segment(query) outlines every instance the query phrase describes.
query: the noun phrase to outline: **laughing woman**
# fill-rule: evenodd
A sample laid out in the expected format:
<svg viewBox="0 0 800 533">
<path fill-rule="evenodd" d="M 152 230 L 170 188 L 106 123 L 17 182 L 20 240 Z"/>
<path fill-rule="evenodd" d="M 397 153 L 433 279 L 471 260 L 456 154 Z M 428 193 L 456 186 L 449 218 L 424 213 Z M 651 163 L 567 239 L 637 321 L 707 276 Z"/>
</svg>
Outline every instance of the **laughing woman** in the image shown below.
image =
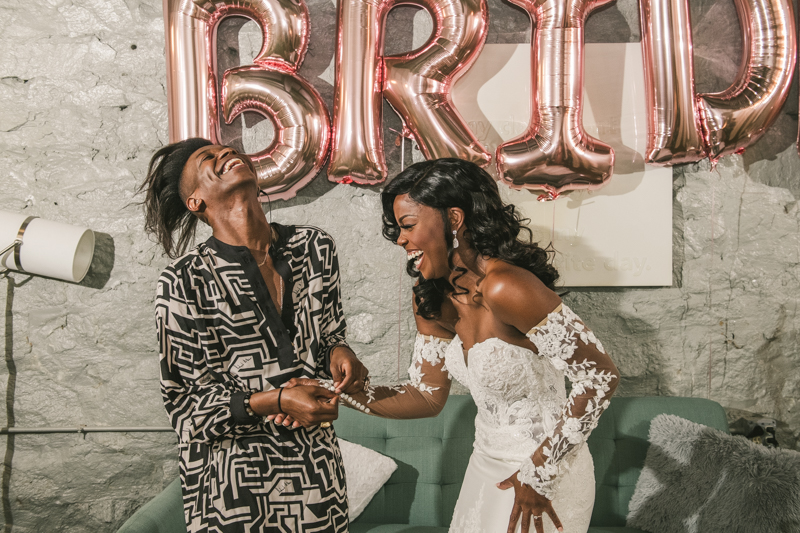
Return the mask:
<svg viewBox="0 0 800 533">
<path fill-rule="evenodd" d="M 397 176 L 382 193 L 384 237 L 407 250 L 410 275 L 416 278 L 413 301 L 418 332 L 409 383 L 398 387 L 370 387 L 368 394 L 355 396 L 379 416 L 405 419 L 436 415 L 447 399 L 451 375 L 468 387 L 477 405 L 476 440 L 449 531 L 456 533 L 530 531 L 531 522 L 538 533 L 557 529 L 572 533 L 586 533 L 594 501 L 594 477 L 592 460 L 585 442 L 615 389 L 620 375 L 599 341 L 553 290 L 559 273 L 549 264 L 546 252 L 520 235 L 526 231 L 514 206 L 502 203 L 496 182 L 477 165 L 453 158 L 416 163 Z M 564 376 L 572 382 L 571 392 L 566 394 Z"/>
</svg>

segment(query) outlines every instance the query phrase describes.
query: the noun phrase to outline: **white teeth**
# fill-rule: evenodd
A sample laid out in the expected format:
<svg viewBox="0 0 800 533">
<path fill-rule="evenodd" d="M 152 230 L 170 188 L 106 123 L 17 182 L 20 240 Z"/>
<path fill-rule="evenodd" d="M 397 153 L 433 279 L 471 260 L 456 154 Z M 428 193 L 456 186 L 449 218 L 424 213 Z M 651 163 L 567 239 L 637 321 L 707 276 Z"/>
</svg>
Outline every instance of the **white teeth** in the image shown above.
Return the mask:
<svg viewBox="0 0 800 533">
<path fill-rule="evenodd" d="M 419 265 L 421 264 L 423 253 L 422 251 L 417 250 L 415 251 L 409 252 L 407 255 L 408 260 L 416 259 L 416 261 L 414 261 L 414 265 L 416 269 L 419 269 Z"/>
<path fill-rule="evenodd" d="M 228 172 L 237 166 L 245 164 L 238 158 L 234 158 L 225 163 L 223 167 L 222 172 L 223 174 Z"/>
</svg>

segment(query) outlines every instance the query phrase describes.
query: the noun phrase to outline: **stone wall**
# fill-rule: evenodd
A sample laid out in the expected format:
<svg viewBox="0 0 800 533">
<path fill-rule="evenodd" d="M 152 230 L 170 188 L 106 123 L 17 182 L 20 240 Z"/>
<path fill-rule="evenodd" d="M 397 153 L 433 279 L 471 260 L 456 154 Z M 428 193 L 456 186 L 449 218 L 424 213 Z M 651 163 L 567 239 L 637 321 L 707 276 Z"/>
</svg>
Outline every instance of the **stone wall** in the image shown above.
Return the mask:
<svg viewBox="0 0 800 533">
<path fill-rule="evenodd" d="M 0 208 L 90 227 L 99 233 L 96 259 L 85 282 L 72 284 L 16 273 L 1 282 L 5 364 L 0 370 L 6 401 L 0 424 L 25 427 L 167 426 L 159 395 L 152 307 L 155 279 L 168 260 L 144 233 L 142 212 L 135 194 L 151 154 L 167 141 L 163 23 L 159 0 L 30 0 L 0 5 L 0 175 L 3 186 Z M 742 155 L 725 158 L 713 172 L 707 163 L 674 168 L 674 284 L 668 288 L 573 289 L 564 299 L 593 327 L 615 358 L 624 377 L 619 395 L 653 394 L 710 397 L 733 412 L 759 413 L 780 419 L 780 442 L 795 448 L 800 428 L 797 358 L 800 233 L 798 225 L 797 93 L 795 89 L 777 122 L 759 143 Z M 0 440 L 6 466 L 0 488 L 6 531 L 113 531 L 137 508 L 177 476 L 175 437 L 168 433 L 102 433 L 83 436 L 76 434 L 21 435 Z M 410 283 L 403 273 L 403 254 L 379 237 L 378 189 L 331 184 L 322 176 L 300 192 L 296 199 L 271 206 L 274 221 L 317 224 L 338 240 L 351 342 L 379 382 L 395 381 L 406 369 L 414 326 L 409 309 Z M 733 5 L 720 1 L 692 2 L 699 91 L 724 89 L 733 78 L 737 65 L 729 59 L 740 44 Z M 302 71 L 330 104 L 335 7 L 329 0 L 311 1 L 312 44 Z M 633 0 L 622 1 L 592 16 L 587 25 L 588 42 L 638 41 L 638 8 Z M 492 0 L 489 42 L 528 42 L 531 24 L 521 9 Z M 233 21 L 222 30 L 221 63 L 239 63 L 256 44 L 252 31 Z M 402 8 L 391 14 L 388 51 L 410 50 L 412 9 Z M 237 123 L 228 131 L 234 141 L 249 145 L 266 136 L 265 123 Z M 399 123 L 387 108 L 385 132 L 391 174 L 399 170 L 399 149 L 393 143 Z"/>
</svg>

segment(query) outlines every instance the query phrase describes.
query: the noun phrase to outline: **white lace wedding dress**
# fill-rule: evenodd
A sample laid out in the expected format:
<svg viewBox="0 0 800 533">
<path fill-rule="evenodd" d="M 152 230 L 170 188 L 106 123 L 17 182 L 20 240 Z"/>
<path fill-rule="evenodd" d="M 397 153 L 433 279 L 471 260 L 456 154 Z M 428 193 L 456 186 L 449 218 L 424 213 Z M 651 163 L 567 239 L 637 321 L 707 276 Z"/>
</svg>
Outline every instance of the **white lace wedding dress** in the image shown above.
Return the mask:
<svg viewBox="0 0 800 533">
<path fill-rule="evenodd" d="M 597 339 L 568 307 L 563 304 L 527 334 L 537 352 L 492 337 L 469 348 L 466 361 L 461 341 L 457 335 L 452 341 L 418 335 L 408 383 L 398 387 L 373 387 L 369 392 L 368 405 L 377 415 L 395 418 L 412 418 L 440 408 L 446 398 L 451 376 L 469 388 L 478 408 L 475 424 L 475 443 L 450 528 L 450 533 L 506 533 L 514 501 L 514 489 L 500 490 L 496 485 L 519 470 L 518 479 L 552 501 L 565 533 L 586 533 L 593 507 L 595 487 L 593 464 L 585 441 L 605 408 L 616 384 L 616 370 Z M 535 466 L 530 458 L 544 443 L 544 464 Z M 544 516 L 544 526 L 547 533 L 557 531 L 549 517 Z M 566 395 L 565 376 L 572 382 L 570 394 Z"/>
</svg>

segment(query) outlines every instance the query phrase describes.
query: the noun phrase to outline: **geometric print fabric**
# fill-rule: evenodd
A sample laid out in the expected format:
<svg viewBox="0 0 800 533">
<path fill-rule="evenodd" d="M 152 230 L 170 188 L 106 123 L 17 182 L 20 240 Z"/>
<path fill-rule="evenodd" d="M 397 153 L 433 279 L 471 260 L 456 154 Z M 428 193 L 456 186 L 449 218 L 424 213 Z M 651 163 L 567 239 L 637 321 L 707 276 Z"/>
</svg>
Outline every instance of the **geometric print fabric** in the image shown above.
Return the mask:
<svg viewBox="0 0 800 533">
<path fill-rule="evenodd" d="M 278 315 L 253 256 L 246 247 L 230 246 L 212 237 L 175 261 L 160 276 L 156 298 L 156 317 L 159 345 L 162 395 L 170 421 L 178 434 L 185 517 L 189 532 L 345 532 L 348 526 L 344 471 L 333 428 L 288 429 L 246 414 L 243 401 L 248 393 L 274 389 L 293 377 L 330 377 L 328 355 L 331 348 L 345 343 L 346 327 L 341 306 L 338 264 L 333 238 L 315 227 L 273 225 L 279 237 L 270 249 L 274 264 L 284 279 L 283 315 Z"/>
</svg>

